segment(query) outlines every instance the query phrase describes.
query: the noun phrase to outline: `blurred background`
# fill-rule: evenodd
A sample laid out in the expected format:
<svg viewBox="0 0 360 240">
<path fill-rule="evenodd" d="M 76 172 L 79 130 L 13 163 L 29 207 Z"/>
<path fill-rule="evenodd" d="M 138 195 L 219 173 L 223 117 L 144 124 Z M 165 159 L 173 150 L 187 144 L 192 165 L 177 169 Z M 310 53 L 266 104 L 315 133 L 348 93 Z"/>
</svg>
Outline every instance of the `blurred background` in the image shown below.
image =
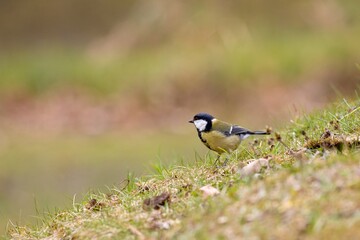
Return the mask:
<svg viewBox="0 0 360 240">
<path fill-rule="evenodd" d="M 282 0 L 232 1 L 211 0 L 207 1 L 126 0 L 122 1 L 78 0 L 49 1 L 45 0 L 22 1 L 18 0 L 0 0 L 0 233 L 4 233 L 9 219 L 14 223 L 35 223 L 37 214 L 71 206 L 75 194 L 78 202 L 87 191 L 121 186 L 129 171 L 136 176 L 152 173 L 152 165 L 195 161 L 195 154 L 204 155 L 208 151 L 197 138 L 195 128 L 186 122 L 197 112 L 206 111 L 225 120 L 238 123 L 249 128 L 264 129 L 266 125 L 277 127 L 306 112 L 319 108 L 336 99 L 356 96 L 360 82 L 360 1 L 318 0 L 286 1 Z"/>
</svg>

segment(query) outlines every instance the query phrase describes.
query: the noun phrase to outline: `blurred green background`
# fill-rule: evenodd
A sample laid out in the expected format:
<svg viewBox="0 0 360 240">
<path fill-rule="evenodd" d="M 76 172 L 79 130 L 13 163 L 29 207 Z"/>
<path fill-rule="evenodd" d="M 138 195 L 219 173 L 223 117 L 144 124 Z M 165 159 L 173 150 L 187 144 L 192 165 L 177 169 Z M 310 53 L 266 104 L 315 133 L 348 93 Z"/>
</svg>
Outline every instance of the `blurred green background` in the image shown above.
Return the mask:
<svg viewBox="0 0 360 240">
<path fill-rule="evenodd" d="M 360 82 L 360 2 L 355 0 L 253 1 L 157 1 L 136 0 L 131 1 L 67 0 L 57 1 L 35 0 L 31 1 L 1 0 L 0 6 L 0 233 L 4 232 L 9 219 L 14 223 L 36 222 L 36 212 L 53 211 L 55 207 L 70 207 L 74 194 L 79 202 L 84 194 L 91 189 L 120 186 L 130 171 L 137 176 L 151 173 L 153 164 L 194 161 L 196 153 L 202 156 L 208 152 L 197 138 L 195 130 L 187 122 L 196 112 L 205 111 L 250 128 L 262 129 L 267 125 L 275 127 L 285 123 L 307 111 L 321 107 L 334 99 L 356 95 Z"/>
</svg>

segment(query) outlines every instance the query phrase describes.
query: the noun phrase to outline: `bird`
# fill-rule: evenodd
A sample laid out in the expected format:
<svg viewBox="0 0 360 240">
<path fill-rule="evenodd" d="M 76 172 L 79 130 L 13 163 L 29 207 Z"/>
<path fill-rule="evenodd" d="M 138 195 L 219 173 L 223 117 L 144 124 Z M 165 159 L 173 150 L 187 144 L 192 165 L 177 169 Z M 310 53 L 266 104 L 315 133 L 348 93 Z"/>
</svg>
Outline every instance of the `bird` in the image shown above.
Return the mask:
<svg viewBox="0 0 360 240">
<path fill-rule="evenodd" d="M 203 144 L 211 150 L 219 154 L 216 163 L 222 153 L 230 153 L 236 150 L 240 144 L 242 140 L 252 135 L 269 135 L 271 132 L 263 131 L 252 131 L 237 125 L 225 122 L 218 119 L 207 113 L 198 113 L 188 122 L 195 125 L 198 135 Z"/>
</svg>

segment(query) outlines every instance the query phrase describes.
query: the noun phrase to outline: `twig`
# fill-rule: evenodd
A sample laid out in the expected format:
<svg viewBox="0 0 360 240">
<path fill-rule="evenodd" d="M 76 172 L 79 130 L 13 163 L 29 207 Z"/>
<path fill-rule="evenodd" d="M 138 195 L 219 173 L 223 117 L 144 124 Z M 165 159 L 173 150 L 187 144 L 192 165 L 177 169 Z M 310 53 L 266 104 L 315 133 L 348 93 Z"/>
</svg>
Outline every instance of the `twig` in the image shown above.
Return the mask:
<svg viewBox="0 0 360 240">
<path fill-rule="evenodd" d="M 131 233 L 137 237 L 139 238 L 137 239 L 144 240 L 145 240 L 145 238 L 144 234 L 140 232 L 137 228 L 131 225 L 128 225 L 128 229 Z"/>
</svg>

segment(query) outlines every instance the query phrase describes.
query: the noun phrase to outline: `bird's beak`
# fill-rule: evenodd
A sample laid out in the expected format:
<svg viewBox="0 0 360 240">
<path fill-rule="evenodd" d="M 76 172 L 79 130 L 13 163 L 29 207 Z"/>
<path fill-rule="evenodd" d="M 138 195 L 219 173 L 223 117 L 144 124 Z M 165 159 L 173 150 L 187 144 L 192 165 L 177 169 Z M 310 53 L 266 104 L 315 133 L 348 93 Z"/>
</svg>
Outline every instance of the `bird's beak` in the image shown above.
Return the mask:
<svg viewBox="0 0 360 240">
<path fill-rule="evenodd" d="M 192 120 L 187 121 L 190 123 L 194 123 L 194 121 Z"/>
</svg>

